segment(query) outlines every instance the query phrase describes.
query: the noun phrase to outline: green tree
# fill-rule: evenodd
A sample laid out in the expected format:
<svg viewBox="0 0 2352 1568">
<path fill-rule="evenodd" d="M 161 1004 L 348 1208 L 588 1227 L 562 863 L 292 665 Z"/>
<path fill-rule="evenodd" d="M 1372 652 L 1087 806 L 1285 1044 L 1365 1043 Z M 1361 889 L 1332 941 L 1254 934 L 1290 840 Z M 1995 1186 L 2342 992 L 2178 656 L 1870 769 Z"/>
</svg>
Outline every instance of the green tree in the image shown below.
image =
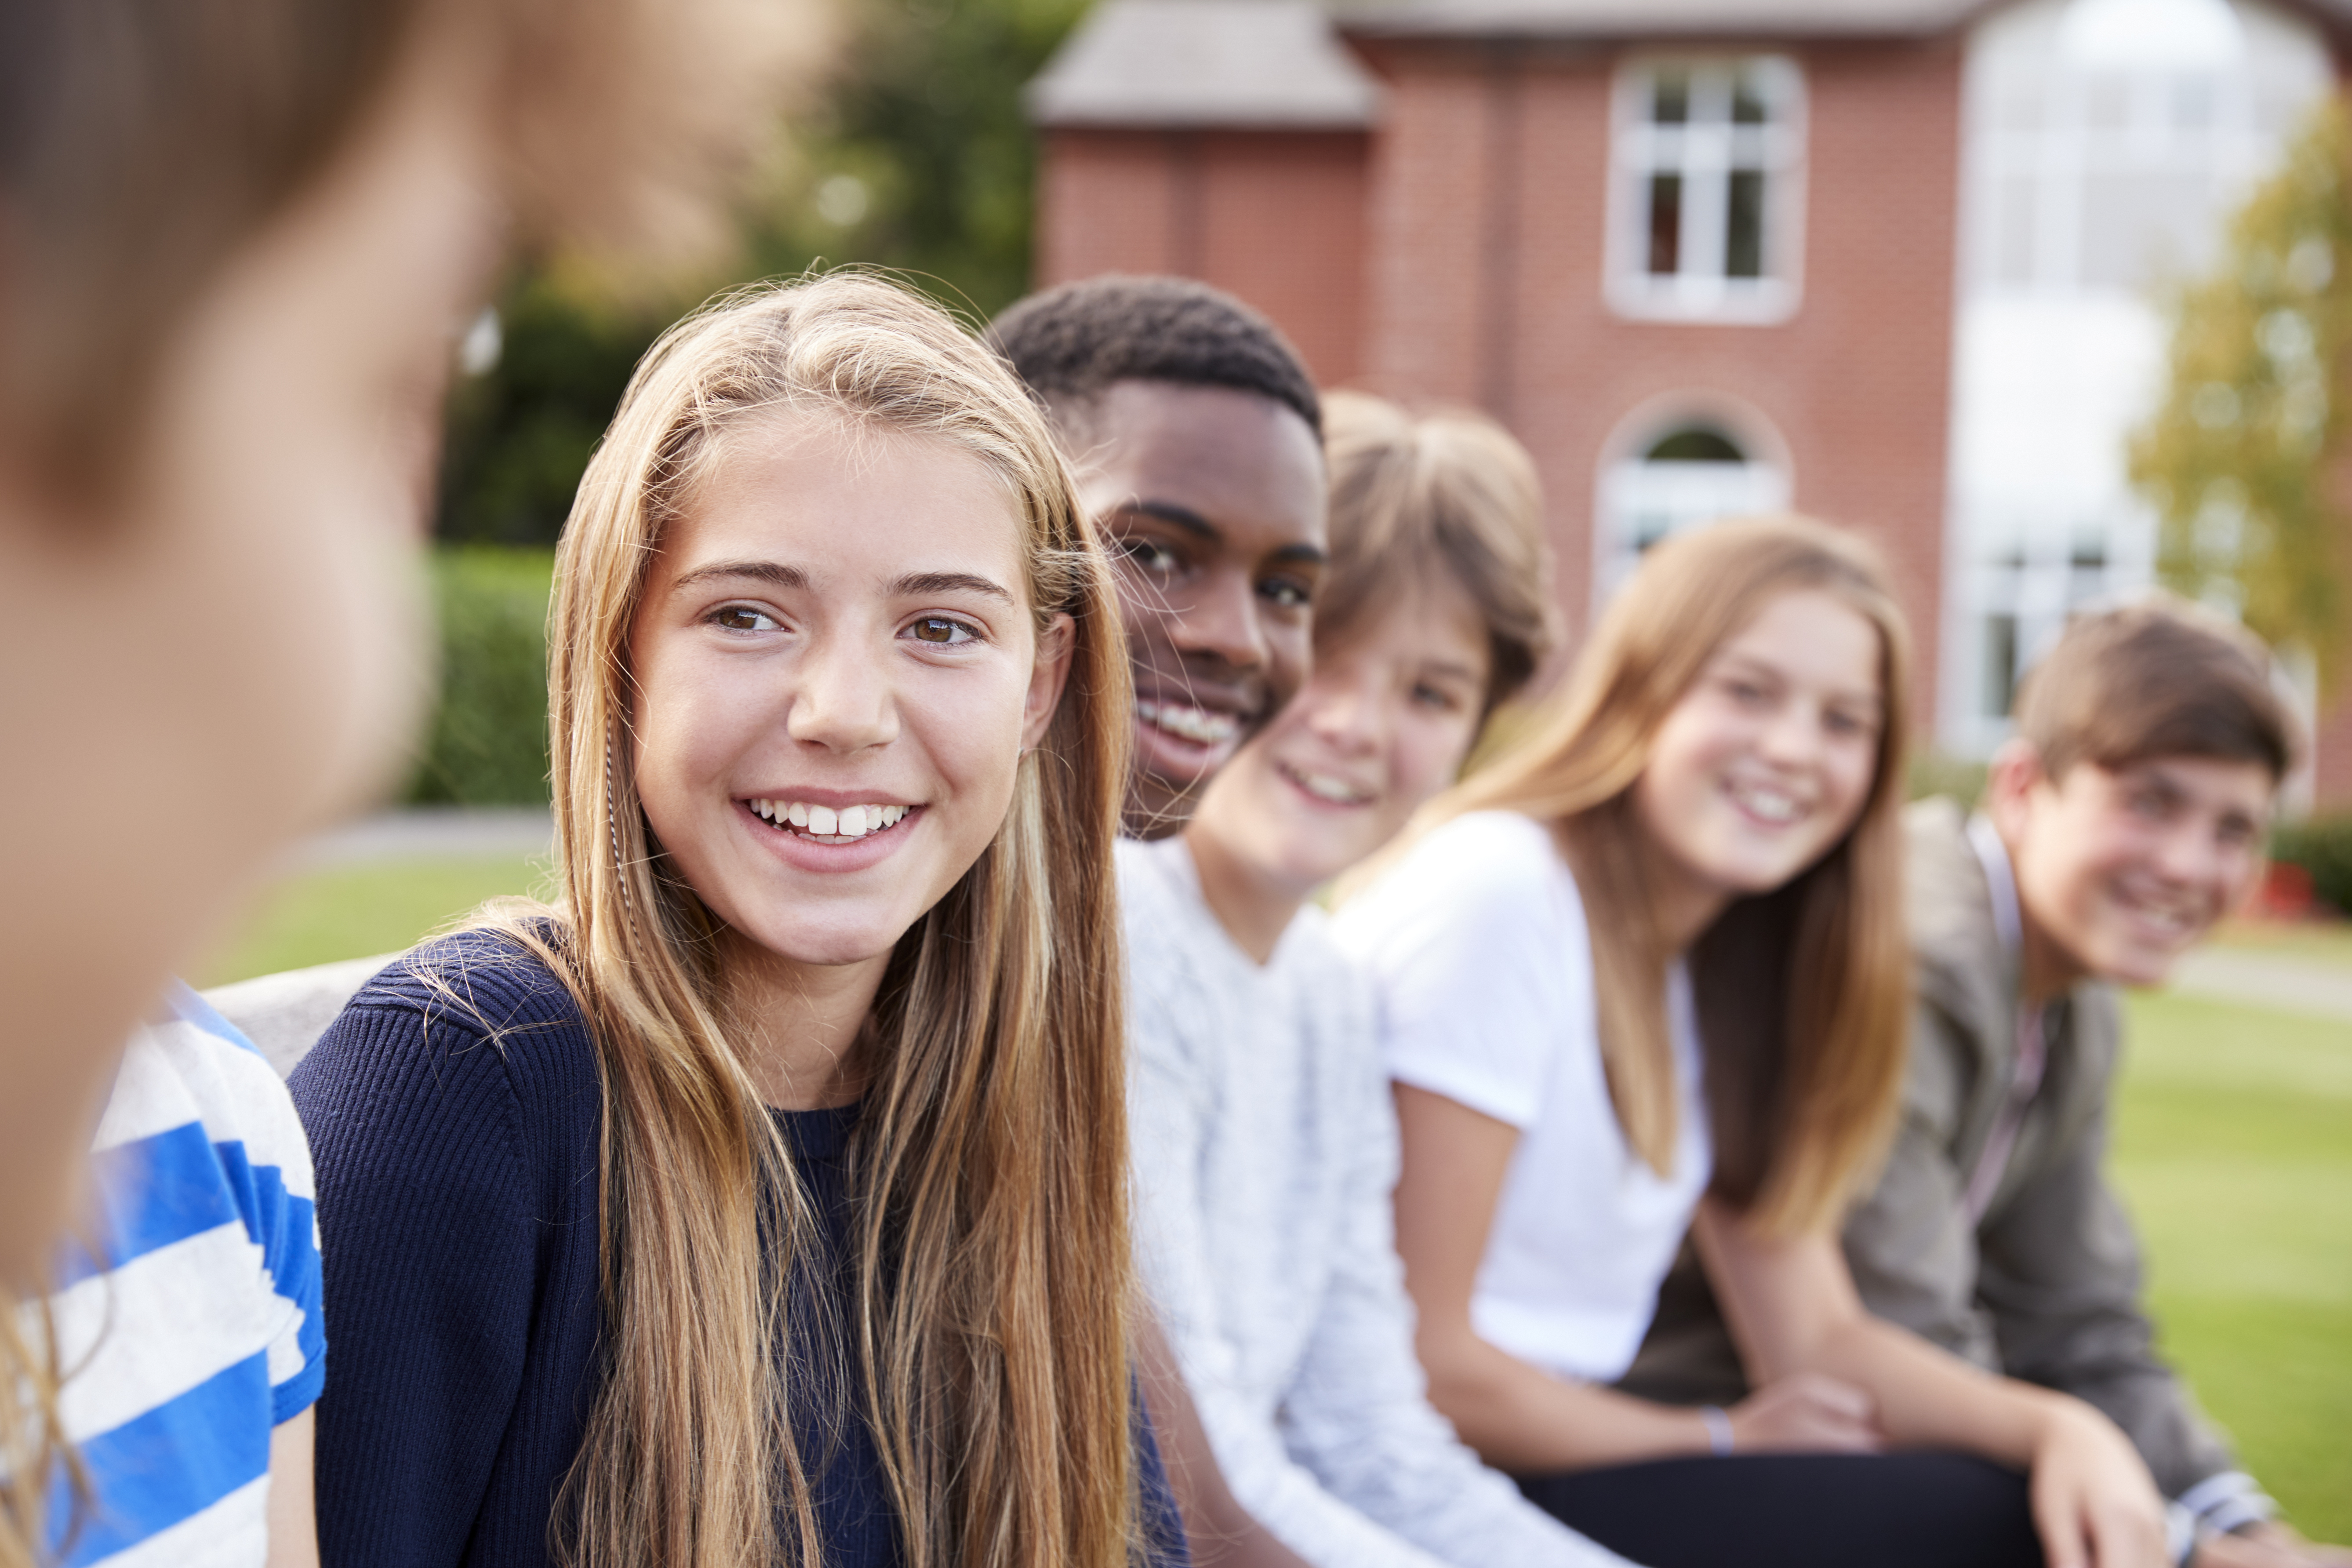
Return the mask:
<svg viewBox="0 0 2352 1568">
<path fill-rule="evenodd" d="M 2130 476 L 2160 516 L 2159 570 L 2168 584 L 2186 595 L 2232 609 L 2273 645 L 2308 653 L 2326 678 L 2341 643 L 2345 584 L 2352 579 L 2352 517 L 2347 511 L 2347 439 L 2352 436 L 2352 384 L 2347 384 L 2347 351 L 2352 351 L 2352 122 L 2340 98 L 2320 106 L 2290 146 L 2283 168 L 2257 189 L 2232 222 L 2216 270 L 2182 290 L 2176 303 L 2167 389 L 2159 407 L 2131 445 Z"/>
<path fill-rule="evenodd" d="M 741 217 L 742 242 L 731 268 L 650 301 L 616 302 L 554 267 L 525 267 L 499 300 L 501 350 L 492 368 L 463 380 L 450 401 L 436 531 L 444 541 L 512 545 L 551 543 L 558 535 L 588 457 L 616 405 L 631 367 L 665 325 L 716 289 L 758 278 L 796 274 L 814 265 L 856 262 L 895 268 L 949 305 L 978 319 L 1023 293 L 1029 276 L 1034 143 L 1018 96 L 1082 13 L 1087 0 L 867 0 L 847 9 L 850 30 L 831 83 L 780 134 L 775 156 Z"/>
</svg>

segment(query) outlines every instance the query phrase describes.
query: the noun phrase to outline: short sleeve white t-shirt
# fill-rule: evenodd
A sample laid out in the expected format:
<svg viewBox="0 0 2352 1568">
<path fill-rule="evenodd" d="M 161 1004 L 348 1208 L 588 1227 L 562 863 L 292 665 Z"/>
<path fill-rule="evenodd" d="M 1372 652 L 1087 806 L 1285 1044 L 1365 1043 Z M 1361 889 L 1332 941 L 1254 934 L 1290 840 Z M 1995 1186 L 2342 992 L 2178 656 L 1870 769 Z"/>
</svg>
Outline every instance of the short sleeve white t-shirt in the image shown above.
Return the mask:
<svg viewBox="0 0 2352 1568">
<path fill-rule="evenodd" d="M 1333 929 L 1341 945 L 1370 978 L 1389 1068 L 1393 1079 L 1444 1096 L 1520 1130 L 1474 1291 L 1473 1325 L 1491 1344 L 1564 1377 L 1612 1381 L 1630 1366 L 1654 1312 L 1657 1293 L 1711 1174 L 1711 1150 L 1688 978 L 1679 963 L 1669 974 L 1668 1015 L 1678 1083 L 1678 1141 L 1671 1174 L 1662 1179 L 1627 1146 L 1610 1099 L 1601 1054 L 1588 914 L 1572 875 L 1545 826 L 1514 811 L 1467 814 L 1432 831 L 1339 913 Z"/>
</svg>

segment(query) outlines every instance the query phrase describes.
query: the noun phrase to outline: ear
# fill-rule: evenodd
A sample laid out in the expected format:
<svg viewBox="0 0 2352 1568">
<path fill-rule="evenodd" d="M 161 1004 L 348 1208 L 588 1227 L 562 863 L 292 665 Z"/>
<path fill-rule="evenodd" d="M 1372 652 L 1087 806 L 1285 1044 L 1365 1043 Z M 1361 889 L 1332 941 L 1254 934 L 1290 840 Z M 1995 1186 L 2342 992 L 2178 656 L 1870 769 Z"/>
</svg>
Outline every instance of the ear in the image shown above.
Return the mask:
<svg viewBox="0 0 2352 1568">
<path fill-rule="evenodd" d="M 1032 675 L 1024 702 L 1021 744 L 1024 752 L 1040 744 L 1059 705 L 1075 652 L 1075 623 L 1067 613 L 1059 613 L 1038 638 Z"/>
<path fill-rule="evenodd" d="M 2003 841 L 2013 850 L 2023 840 L 2035 791 L 2050 782 L 2036 747 L 2020 737 L 2004 742 L 1989 763 L 1982 808 Z"/>
</svg>

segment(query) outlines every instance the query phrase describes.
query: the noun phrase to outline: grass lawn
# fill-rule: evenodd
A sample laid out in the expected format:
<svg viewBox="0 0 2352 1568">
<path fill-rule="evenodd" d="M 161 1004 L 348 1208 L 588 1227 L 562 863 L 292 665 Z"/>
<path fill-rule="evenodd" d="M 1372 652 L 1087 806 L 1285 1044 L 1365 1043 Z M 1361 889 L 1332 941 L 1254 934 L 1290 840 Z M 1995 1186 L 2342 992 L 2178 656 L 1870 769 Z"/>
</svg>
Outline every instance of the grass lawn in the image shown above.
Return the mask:
<svg viewBox="0 0 2352 1568">
<path fill-rule="evenodd" d="M 2352 1542 L 2352 1444 L 2344 1436 L 2352 1409 L 2352 1026 L 2191 997 L 2156 995 L 2132 998 L 2129 1056 L 2116 1124 L 2116 1174 L 2147 1242 L 2151 1294 L 2168 1354 L 2189 1374 L 2209 1411 L 2235 1435 L 2247 1465 L 2278 1495 L 2307 1534 Z M 264 900 L 240 936 L 199 979 L 205 984 L 404 947 L 490 896 L 538 891 L 546 871 L 536 858 L 473 858 L 343 867 L 289 879 Z M 2352 927 L 2232 929 L 2229 944 L 2352 967 Z"/>
<path fill-rule="evenodd" d="M 2273 1013 L 2232 1003 L 2158 994 L 2131 999 L 2128 1067 L 2116 1114 L 2116 1174 L 2147 1244 L 2151 1296 L 2170 1357 L 2189 1373 L 2209 1412 L 2235 1436 L 2246 1465 L 2273 1489 L 2305 1532 L 2322 1540 L 2352 1541 L 2352 1447 L 2344 1435 L 2352 1405 L 2352 1023 Z M 2308 933 L 2270 944 L 2318 957 L 2332 951 L 2352 963 L 2352 943 L 2339 934 Z"/>
<path fill-rule="evenodd" d="M 192 982 L 201 987 L 284 970 L 404 949 L 492 896 L 540 892 L 548 869 L 541 858 L 469 857 L 360 864 L 320 870 L 288 879 L 264 896 L 237 936 Z"/>
</svg>

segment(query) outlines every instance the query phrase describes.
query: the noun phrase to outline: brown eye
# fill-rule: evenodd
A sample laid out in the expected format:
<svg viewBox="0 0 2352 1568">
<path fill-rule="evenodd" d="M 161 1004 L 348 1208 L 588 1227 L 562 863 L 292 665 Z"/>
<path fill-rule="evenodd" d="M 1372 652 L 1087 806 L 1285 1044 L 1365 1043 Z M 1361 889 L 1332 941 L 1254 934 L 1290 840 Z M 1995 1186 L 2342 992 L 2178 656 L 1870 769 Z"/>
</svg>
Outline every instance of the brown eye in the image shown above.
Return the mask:
<svg viewBox="0 0 2352 1568">
<path fill-rule="evenodd" d="M 728 630 L 742 632 L 760 632 L 780 629 L 780 624 L 772 616 L 754 607 L 746 605 L 729 605 L 713 612 L 709 618 L 711 623 Z"/>
<path fill-rule="evenodd" d="M 936 646 L 951 646 L 971 640 L 975 635 L 971 628 L 962 623 L 945 617 L 921 617 L 908 628 L 914 638 Z"/>
</svg>

